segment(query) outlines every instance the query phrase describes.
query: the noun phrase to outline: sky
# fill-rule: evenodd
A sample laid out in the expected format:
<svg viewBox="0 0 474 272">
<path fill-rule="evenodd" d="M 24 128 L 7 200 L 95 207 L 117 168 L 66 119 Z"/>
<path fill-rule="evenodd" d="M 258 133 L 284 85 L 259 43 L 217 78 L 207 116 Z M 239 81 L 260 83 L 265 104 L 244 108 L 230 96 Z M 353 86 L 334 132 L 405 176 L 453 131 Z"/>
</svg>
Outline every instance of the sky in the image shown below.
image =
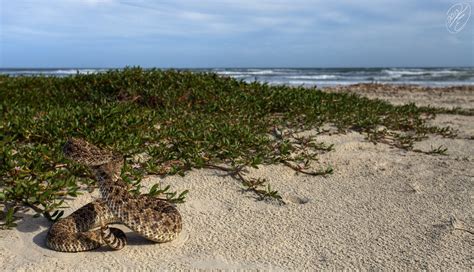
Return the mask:
<svg viewBox="0 0 474 272">
<path fill-rule="evenodd" d="M 246 67 L 410 67 L 433 66 L 474 66 L 474 18 L 470 18 L 465 27 L 458 33 L 450 33 L 446 27 L 447 13 L 450 7 L 459 1 L 447 0 L 312 0 L 133 0 L 0 0 L 0 68 L 21 67 L 117 67 L 132 66 L 173 68 Z M 469 4 L 474 14 L 474 0 L 467 0 Z"/>
</svg>

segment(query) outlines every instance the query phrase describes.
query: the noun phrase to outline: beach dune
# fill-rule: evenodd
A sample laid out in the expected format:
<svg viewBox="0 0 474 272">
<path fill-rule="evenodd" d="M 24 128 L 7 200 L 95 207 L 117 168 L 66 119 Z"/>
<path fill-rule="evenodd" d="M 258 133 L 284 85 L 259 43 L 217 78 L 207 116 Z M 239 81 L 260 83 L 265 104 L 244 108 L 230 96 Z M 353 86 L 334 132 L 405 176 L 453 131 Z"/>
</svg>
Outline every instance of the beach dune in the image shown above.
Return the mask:
<svg viewBox="0 0 474 272">
<path fill-rule="evenodd" d="M 442 145 L 448 147 L 447 156 L 429 155 L 397 149 L 383 144 L 374 145 L 357 132 L 333 135 L 318 135 L 318 140 L 334 145 L 335 150 L 323 155 L 312 166 L 317 169 L 331 165 L 335 172 L 325 177 L 300 174 L 283 165 L 264 166 L 249 170 L 248 176 L 267 178 L 274 189 L 278 190 L 287 204 L 283 205 L 270 201 L 258 201 L 253 194 L 242 190 L 241 184 L 221 171 L 208 169 L 192 170 L 185 177 L 173 176 L 162 178 L 151 176 L 142 181 L 146 191 L 155 183 L 172 186 L 173 190 L 190 190 L 187 201 L 177 206 L 183 216 L 184 230 L 178 239 L 170 243 L 156 244 L 139 237 L 123 227 L 129 238 L 129 245 L 119 251 L 112 251 L 105 247 L 94 251 L 78 253 L 59 253 L 45 247 L 45 237 L 50 224 L 44 217 L 33 218 L 31 212 L 18 213 L 22 217 L 15 229 L 0 231 L 0 256 L 2 270 L 147 270 L 203 269 L 256 270 L 372 269 L 397 270 L 469 270 L 473 267 L 474 189 L 474 116 L 449 115 L 443 114 L 432 120 L 438 125 L 448 125 L 459 130 L 458 137 L 451 139 L 434 136 L 416 144 L 416 149 L 427 150 Z M 445 98 L 439 106 L 473 106 L 474 92 L 454 91 L 445 94 L 457 98 L 451 103 Z M 438 93 L 426 92 L 405 97 L 404 103 L 411 102 L 435 105 L 439 99 Z M 67 202 L 66 215 L 99 196 L 97 190 L 91 194 L 87 193 Z M 372 91 L 371 96 L 384 99 L 384 95 Z"/>
</svg>

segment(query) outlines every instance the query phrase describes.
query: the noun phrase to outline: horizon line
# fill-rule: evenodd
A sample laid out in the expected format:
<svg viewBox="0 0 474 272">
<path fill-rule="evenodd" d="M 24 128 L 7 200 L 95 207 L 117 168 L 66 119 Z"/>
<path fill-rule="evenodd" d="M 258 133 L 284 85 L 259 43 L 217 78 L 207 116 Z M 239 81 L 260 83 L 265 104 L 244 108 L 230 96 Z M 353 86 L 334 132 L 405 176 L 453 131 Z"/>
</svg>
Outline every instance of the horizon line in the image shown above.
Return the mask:
<svg viewBox="0 0 474 272">
<path fill-rule="evenodd" d="M 300 67 L 282 66 L 267 67 L 263 66 L 235 66 L 197 67 L 172 67 L 174 66 L 167 67 L 131 65 L 127 65 L 120 67 L 91 67 L 81 66 L 75 67 L 71 66 L 67 67 L 6 67 L 0 67 L 0 70 L 20 70 L 33 69 L 42 70 L 63 69 L 67 69 L 71 70 L 76 69 L 107 69 L 109 70 L 131 68 L 154 69 L 174 69 L 178 70 L 195 69 L 372 69 L 395 68 L 410 68 L 414 69 L 419 68 L 474 68 L 474 66 L 302 66 Z"/>
</svg>

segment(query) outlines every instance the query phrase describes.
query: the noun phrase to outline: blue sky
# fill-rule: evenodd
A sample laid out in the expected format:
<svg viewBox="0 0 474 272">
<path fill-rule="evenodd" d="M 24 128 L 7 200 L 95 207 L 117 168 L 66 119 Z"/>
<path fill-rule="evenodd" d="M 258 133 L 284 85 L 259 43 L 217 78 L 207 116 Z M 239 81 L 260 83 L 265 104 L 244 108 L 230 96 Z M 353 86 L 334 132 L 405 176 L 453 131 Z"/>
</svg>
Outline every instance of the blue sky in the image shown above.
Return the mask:
<svg viewBox="0 0 474 272">
<path fill-rule="evenodd" d="M 470 20 L 464 29 L 456 34 L 448 33 L 446 26 L 446 11 L 457 1 L 447 0 L 362 0 L 351 1 L 333 0 L 169 0 L 162 1 L 140 0 L 0 0 L 1 23 L 0 28 L 0 67 L 122 67 L 126 65 L 138 65 L 146 67 L 361 67 L 400 66 L 474 66 L 474 17 Z"/>
</svg>

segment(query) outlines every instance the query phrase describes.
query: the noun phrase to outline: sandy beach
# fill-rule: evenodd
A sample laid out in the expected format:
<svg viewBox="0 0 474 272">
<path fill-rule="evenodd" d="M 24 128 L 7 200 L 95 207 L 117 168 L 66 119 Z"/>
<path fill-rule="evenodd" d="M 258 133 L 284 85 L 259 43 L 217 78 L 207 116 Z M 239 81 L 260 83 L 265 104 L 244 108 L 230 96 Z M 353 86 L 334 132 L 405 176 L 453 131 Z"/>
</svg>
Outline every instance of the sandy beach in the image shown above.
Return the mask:
<svg viewBox="0 0 474 272">
<path fill-rule="evenodd" d="M 318 135 L 318 140 L 334 145 L 335 150 L 323 155 L 313 167 L 317 169 L 331 165 L 335 172 L 325 177 L 316 177 L 299 174 L 284 165 L 263 166 L 258 169 L 249 169 L 248 176 L 267 178 L 274 189 L 278 190 L 287 204 L 283 205 L 269 201 L 258 201 L 252 193 L 243 191 L 240 183 L 221 171 L 208 169 L 193 170 L 184 177 L 174 176 L 163 178 L 150 176 L 143 181 L 144 191 L 156 183 L 171 185 L 174 190 L 190 190 L 187 201 L 177 206 L 184 217 L 184 230 L 178 239 L 170 243 L 154 244 L 120 226 L 129 236 L 129 245 L 119 251 L 113 251 L 105 247 L 94 251 L 78 253 L 59 253 L 46 248 L 45 239 L 50 223 L 43 217 L 33 218 L 31 210 L 21 213 L 17 228 L 0 231 L 0 271 L 77 270 L 85 271 L 150 270 L 260 270 L 283 271 L 360 269 L 405 270 L 471 270 L 474 264 L 474 204 L 474 116 L 440 114 L 432 122 L 438 125 L 450 126 L 458 130 L 458 136 L 453 139 L 434 136 L 416 144 L 416 149 L 427 150 L 442 145 L 448 147 L 447 156 L 429 155 L 397 149 L 383 144 L 374 145 L 357 132 Z M 474 87 L 454 87 L 447 89 L 412 87 L 398 88 L 360 85 L 350 89 L 371 98 L 380 98 L 395 104 L 413 103 L 423 106 L 474 108 Z M 97 190 L 91 194 L 87 193 L 67 202 L 69 206 L 65 211 L 65 216 L 99 196 Z M 329 91 L 348 91 L 347 86 Z"/>
</svg>

